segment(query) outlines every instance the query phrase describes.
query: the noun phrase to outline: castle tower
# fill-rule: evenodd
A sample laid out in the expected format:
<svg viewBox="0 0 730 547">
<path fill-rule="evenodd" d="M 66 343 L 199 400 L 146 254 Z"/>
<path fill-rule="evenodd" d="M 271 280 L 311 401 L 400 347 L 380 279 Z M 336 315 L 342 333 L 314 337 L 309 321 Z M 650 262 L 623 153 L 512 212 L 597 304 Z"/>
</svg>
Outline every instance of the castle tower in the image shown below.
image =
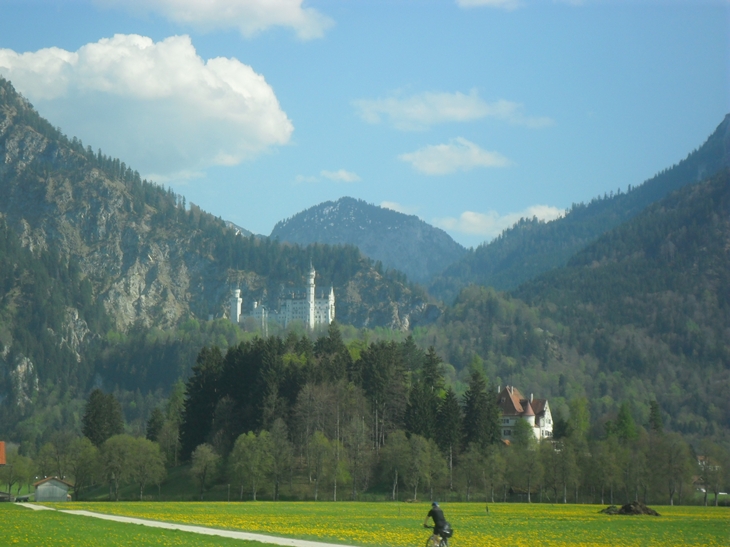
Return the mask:
<svg viewBox="0 0 730 547">
<path fill-rule="evenodd" d="M 331 285 L 328 297 L 328 302 L 326 319 L 327 325 L 333 322 L 335 318 L 335 302 L 334 289 Z"/>
<path fill-rule="evenodd" d="M 307 300 L 308 316 L 307 325 L 310 330 L 314 328 L 315 324 L 315 279 L 316 273 L 310 260 L 310 269 L 308 275 Z"/>
<path fill-rule="evenodd" d="M 241 307 L 243 301 L 241 297 L 241 289 L 235 289 L 232 297 L 230 301 L 230 319 L 233 324 L 238 324 L 241 316 Z"/>
</svg>

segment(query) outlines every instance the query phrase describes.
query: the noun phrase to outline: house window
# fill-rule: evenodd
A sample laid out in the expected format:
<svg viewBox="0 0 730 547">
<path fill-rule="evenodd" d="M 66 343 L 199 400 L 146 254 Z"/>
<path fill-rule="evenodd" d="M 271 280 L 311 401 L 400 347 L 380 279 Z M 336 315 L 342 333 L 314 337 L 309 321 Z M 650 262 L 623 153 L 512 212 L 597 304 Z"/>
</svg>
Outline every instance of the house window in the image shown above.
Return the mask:
<svg viewBox="0 0 730 547">
<path fill-rule="evenodd" d="M 509 424 L 510 420 L 507 418 L 503 418 L 502 423 L 505 424 Z"/>
</svg>

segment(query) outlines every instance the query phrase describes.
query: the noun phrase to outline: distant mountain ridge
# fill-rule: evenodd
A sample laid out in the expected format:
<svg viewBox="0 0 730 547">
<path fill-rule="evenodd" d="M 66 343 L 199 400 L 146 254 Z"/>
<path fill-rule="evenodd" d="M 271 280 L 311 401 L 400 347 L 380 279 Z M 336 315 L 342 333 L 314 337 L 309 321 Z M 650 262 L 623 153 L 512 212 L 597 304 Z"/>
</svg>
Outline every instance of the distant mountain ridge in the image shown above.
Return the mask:
<svg viewBox="0 0 730 547">
<path fill-rule="evenodd" d="M 647 423 L 650 401 L 656 399 L 664 413 L 664 426 L 689 435 L 726 435 L 730 429 L 730 287 L 730 169 L 724 169 L 710 179 L 682 187 L 588 245 L 564 266 L 546 272 L 508 294 L 473 284 L 461 291 L 455 302 L 425 334 L 441 355 L 459 371 L 479 356 L 490 380 L 524 386 L 549 398 L 553 412 L 576 394 L 587 397 L 596 436 L 605 435 L 605 419 L 614 419 L 620 402 L 629 402 L 638 425 Z"/>
<path fill-rule="evenodd" d="M 586 204 L 576 204 L 564 217 L 548 222 L 525 218 L 492 241 L 466 253 L 463 258 L 449 267 L 429 287 L 430 293 L 447 301 L 452 301 L 460 289 L 470 284 L 491 286 L 499 290 L 510 290 L 546 271 L 565 265 L 571 257 L 603 234 L 635 216 L 648 206 L 685 185 L 708 178 L 730 165 L 730 113 L 701 147 L 688 155 L 684 160 L 628 191 L 597 198 Z"/>
<path fill-rule="evenodd" d="M 276 224 L 270 237 L 302 245 L 317 243 L 355 245 L 367 256 L 382 263 L 385 267 L 401 271 L 414 281 L 425 284 L 466 253 L 466 249 L 456 242 L 445 232 L 428 224 L 414 215 L 408 215 L 349 197 L 343 197 L 336 201 L 328 201 L 312 207 Z"/>
</svg>

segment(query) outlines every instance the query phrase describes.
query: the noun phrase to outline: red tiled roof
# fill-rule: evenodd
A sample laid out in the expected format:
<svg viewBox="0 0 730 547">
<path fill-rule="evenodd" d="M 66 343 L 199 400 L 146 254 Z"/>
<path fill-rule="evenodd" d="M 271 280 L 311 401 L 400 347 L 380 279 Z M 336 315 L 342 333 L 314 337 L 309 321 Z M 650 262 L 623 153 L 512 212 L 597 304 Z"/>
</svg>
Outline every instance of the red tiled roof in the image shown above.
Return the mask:
<svg viewBox="0 0 730 547">
<path fill-rule="evenodd" d="M 506 386 L 500 393 L 498 396 L 498 403 L 503 415 L 509 416 L 522 415 L 524 411 L 523 405 L 520 402 L 526 400 L 519 391 L 512 386 Z"/>
<path fill-rule="evenodd" d="M 531 405 L 534 411 L 536 416 L 544 413 L 547 405 L 547 399 L 534 399 L 531 401 Z"/>
<path fill-rule="evenodd" d="M 534 399 L 530 401 L 522 395 L 520 391 L 512 386 L 506 386 L 498 395 L 498 404 L 503 416 L 543 416 L 548 404 L 547 399 Z"/>
<path fill-rule="evenodd" d="M 524 401 L 523 408 L 525 409 L 523 413 L 523 416 L 535 416 L 535 414 L 529 401 Z"/>
</svg>

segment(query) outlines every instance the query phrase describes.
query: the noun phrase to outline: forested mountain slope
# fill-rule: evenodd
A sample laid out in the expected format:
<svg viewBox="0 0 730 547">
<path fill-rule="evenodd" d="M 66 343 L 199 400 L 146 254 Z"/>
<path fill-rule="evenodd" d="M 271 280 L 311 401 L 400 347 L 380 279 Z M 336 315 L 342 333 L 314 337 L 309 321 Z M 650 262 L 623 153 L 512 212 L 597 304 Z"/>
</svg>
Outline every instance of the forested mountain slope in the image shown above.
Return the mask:
<svg viewBox="0 0 730 547">
<path fill-rule="evenodd" d="M 320 286 L 334 285 L 337 298 L 337 317 L 346 324 L 405 328 L 424 304 L 425 293 L 407 284 L 401 275 L 385 275 L 353 247 L 313 246 L 310 250 L 242 234 L 194 205 L 186 206 L 183 198 L 139 178 L 139 174 L 118 160 L 109 158 L 74 139 L 70 141 L 38 115 L 27 101 L 17 94 L 9 82 L 0 79 L 0 211 L 30 249 L 54 249 L 62 256 L 76 256 L 83 277 L 91 283 L 93 298 L 100 298 L 118 330 L 134 325 L 170 327 L 191 316 L 204 318 L 223 315 L 232 285 L 241 287 L 247 307 L 254 298 L 276 307 L 279 291 L 290 286 L 301 286 L 310 260 L 315 264 Z"/>
<path fill-rule="evenodd" d="M 127 165 L 66 137 L 42 118 L 9 82 L 0 78 L 0 432 L 23 429 L 29 438 L 41 438 L 46 431 L 78 425 L 78 410 L 91 386 L 127 390 L 118 394 L 146 420 L 146 409 L 179 378 L 187 375 L 200 348 L 205 344 L 237 341 L 238 334 L 225 330 L 226 321 L 208 322 L 208 316 L 223 317 L 233 286 L 242 288 L 246 309 L 255 298 L 276 308 L 280 291 L 302 286 L 311 260 L 317 269 L 317 284 L 335 287 L 338 320 L 347 325 L 406 329 L 429 309 L 425 291 L 409 283 L 400 272 L 385 272 L 353 246 L 312 245 L 307 249 L 241 233 L 170 191 L 144 180 Z"/>
<path fill-rule="evenodd" d="M 570 260 L 567 267 L 545 275 L 519 288 L 515 295 L 545 310 L 546 314 L 570 328 L 570 345 L 585 353 L 590 353 L 600 361 L 605 373 L 641 378 L 665 401 L 665 408 L 675 410 L 677 423 L 684 429 L 701 430 L 712 420 L 730 428 L 730 401 L 727 396 L 730 385 L 730 171 L 725 170 L 706 182 L 687 186 L 654 205 L 635 219 L 610 232 Z"/>
<path fill-rule="evenodd" d="M 569 264 L 530 281 L 509 295 L 476 286 L 465 289 L 427 336 L 447 360 L 461 368 L 477 355 L 483 362 L 488 375 L 498 383 L 522 386 L 523 392 L 534 392 L 551 399 L 551 406 L 559 407 L 562 400 L 585 394 L 590 402 L 592 415 L 597 424 L 613 416 L 620 401 L 628 401 L 635 416 L 648 420 L 648 401 L 656 399 L 666 414 L 667 426 L 689 434 L 706 435 L 730 430 L 730 264 L 730 172 L 724 170 L 708 181 L 685 186 L 619 227 L 606 234 L 570 260 Z"/>
<path fill-rule="evenodd" d="M 510 290 L 546 271 L 565 265 L 572 256 L 604 233 L 637 215 L 648 206 L 682 186 L 707 178 L 730 165 L 730 115 L 728 115 L 703 145 L 678 164 L 658 174 L 637 187 L 592 200 L 589 204 L 575 204 L 563 218 L 547 222 L 530 219 L 524 219 L 492 241 L 468 252 L 462 259 L 448 268 L 430 286 L 430 293 L 448 301 L 454 297 L 460 288 L 472 283 L 504 290 Z"/>
<path fill-rule="evenodd" d="M 410 279 L 425 284 L 465 254 L 466 250 L 442 230 L 431 226 L 413 215 L 408 215 L 348 197 L 344 197 L 334 202 L 328 201 L 312 207 L 276 224 L 271 234 L 272 238 L 304 245 L 315 243 L 355 245 L 367 256 L 382 263 L 385 267 L 399 270 L 407 274 Z"/>
</svg>

